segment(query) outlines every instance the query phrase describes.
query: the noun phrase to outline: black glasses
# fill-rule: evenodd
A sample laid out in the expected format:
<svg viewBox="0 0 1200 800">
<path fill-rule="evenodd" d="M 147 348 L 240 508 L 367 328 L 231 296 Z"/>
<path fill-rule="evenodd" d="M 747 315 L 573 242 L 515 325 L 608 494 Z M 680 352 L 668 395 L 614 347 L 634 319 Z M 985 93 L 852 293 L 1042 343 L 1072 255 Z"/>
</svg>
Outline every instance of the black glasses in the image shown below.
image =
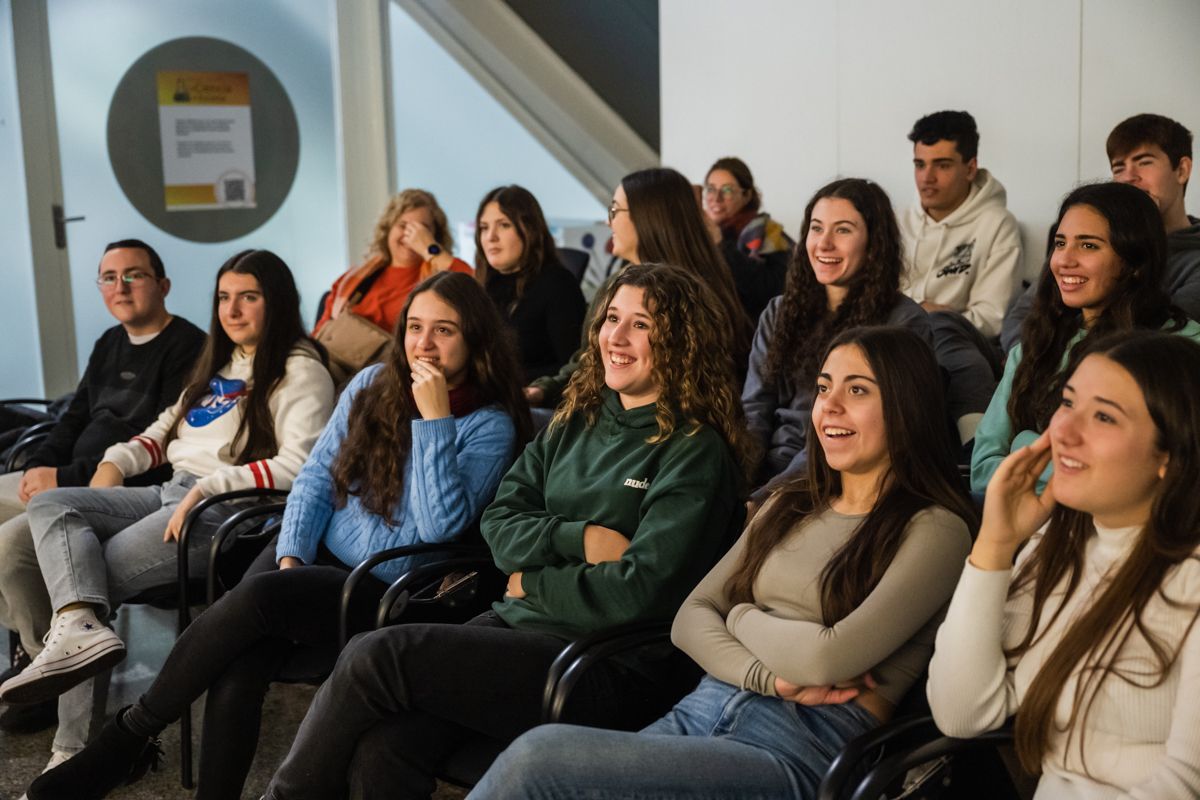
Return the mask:
<svg viewBox="0 0 1200 800">
<path fill-rule="evenodd" d="M 607 215 L 608 223 L 611 225 L 618 213 L 624 212 L 628 213 L 630 209 L 617 206 L 614 201 L 607 210 Z"/>
</svg>

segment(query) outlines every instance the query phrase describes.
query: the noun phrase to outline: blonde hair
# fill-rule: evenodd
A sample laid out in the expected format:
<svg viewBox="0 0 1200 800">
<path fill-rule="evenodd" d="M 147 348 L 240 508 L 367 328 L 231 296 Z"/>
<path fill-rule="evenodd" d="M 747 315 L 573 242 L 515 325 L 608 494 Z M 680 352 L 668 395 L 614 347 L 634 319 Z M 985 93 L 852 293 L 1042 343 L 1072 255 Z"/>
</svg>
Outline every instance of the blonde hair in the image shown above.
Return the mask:
<svg viewBox="0 0 1200 800">
<path fill-rule="evenodd" d="M 371 243 L 366 254 L 367 258 L 381 258 L 390 260 L 391 256 L 388 246 L 388 237 L 391 230 L 402 215 L 411 210 L 423 208 L 429 209 L 433 220 L 432 235 L 440 247 L 447 253 L 452 253 L 454 243 L 446 215 L 439 205 L 434 195 L 426 190 L 409 188 L 392 197 L 377 221 Z"/>
</svg>

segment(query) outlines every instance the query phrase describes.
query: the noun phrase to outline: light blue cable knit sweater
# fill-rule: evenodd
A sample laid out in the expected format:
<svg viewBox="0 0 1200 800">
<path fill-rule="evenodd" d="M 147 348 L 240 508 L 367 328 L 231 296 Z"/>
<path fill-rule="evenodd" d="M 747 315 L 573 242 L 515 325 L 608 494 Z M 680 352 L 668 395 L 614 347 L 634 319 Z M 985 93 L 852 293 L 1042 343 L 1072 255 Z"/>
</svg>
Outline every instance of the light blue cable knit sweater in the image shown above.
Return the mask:
<svg viewBox="0 0 1200 800">
<path fill-rule="evenodd" d="M 387 520 L 366 510 L 355 495 L 341 508 L 335 508 L 331 467 L 347 431 L 348 416 L 354 396 L 381 371 L 381 364 L 362 369 L 343 392 L 334 412 L 294 482 L 287 503 L 276 551 L 277 560 L 290 555 L 312 564 L 320 542 L 345 565 L 354 566 L 380 550 L 423 542 L 443 542 L 453 540 L 473 521 L 492 498 L 500 480 L 512 461 L 515 427 L 507 414 L 497 405 L 485 407 L 459 418 L 412 421 L 412 448 L 405 466 L 404 494 Z M 387 562 L 373 569 L 374 576 L 389 582 L 404 573 L 414 562 L 407 558 Z"/>
</svg>

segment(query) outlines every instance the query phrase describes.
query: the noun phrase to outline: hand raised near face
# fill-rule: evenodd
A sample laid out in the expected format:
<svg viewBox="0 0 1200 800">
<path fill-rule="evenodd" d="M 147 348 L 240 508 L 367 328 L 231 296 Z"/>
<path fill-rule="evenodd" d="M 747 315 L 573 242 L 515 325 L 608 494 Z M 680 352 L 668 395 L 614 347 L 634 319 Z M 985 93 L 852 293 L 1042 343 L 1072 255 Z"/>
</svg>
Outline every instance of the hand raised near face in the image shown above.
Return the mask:
<svg viewBox="0 0 1200 800">
<path fill-rule="evenodd" d="M 1037 440 L 1007 456 L 993 475 L 987 487 L 981 528 L 969 560 L 980 569 L 995 570 L 1011 568 L 1016 549 L 1047 521 L 1056 504 L 1053 489 L 1053 476 L 1040 495 L 1037 491 L 1037 482 L 1052 458 L 1049 432 L 1045 432 Z"/>
<path fill-rule="evenodd" d="M 449 417 L 451 413 L 447 383 L 440 368 L 424 361 L 413 359 L 410 365 L 412 376 L 412 390 L 417 409 L 423 419 L 428 420 Z"/>
<path fill-rule="evenodd" d="M 435 244 L 435 240 L 429 227 L 419 221 L 408 220 L 404 222 L 404 232 L 402 238 L 402 243 L 411 249 L 424 259 L 429 257 L 428 250 L 431 245 Z"/>
</svg>

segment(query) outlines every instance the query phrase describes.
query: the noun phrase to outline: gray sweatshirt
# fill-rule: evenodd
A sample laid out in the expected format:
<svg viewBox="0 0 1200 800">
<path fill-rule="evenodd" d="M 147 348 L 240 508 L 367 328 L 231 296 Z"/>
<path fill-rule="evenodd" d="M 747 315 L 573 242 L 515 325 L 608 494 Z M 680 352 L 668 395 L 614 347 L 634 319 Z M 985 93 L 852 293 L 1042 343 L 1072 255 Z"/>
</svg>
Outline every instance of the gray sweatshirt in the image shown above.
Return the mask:
<svg viewBox="0 0 1200 800">
<path fill-rule="evenodd" d="M 771 299 L 760 318 L 753 342 L 742 397 L 748 428 L 764 450 L 764 457 L 755 484 L 765 486 L 769 490 L 788 477 L 802 473 L 806 467 L 805 443 L 812 410 L 814 385 L 797 386 L 789 379 L 770 384 L 763 379 L 768 348 L 773 337 L 778 313 L 783 296 Z M 910 328 L 934 347 L 933 333 L 929 317 L 917 303 L 902 295 L 898 295 L 896 304 L 886 319 L 877 324 Z M 765 498 L 767 491 L 755 491 L 755 499 Z"/>
</svg>

